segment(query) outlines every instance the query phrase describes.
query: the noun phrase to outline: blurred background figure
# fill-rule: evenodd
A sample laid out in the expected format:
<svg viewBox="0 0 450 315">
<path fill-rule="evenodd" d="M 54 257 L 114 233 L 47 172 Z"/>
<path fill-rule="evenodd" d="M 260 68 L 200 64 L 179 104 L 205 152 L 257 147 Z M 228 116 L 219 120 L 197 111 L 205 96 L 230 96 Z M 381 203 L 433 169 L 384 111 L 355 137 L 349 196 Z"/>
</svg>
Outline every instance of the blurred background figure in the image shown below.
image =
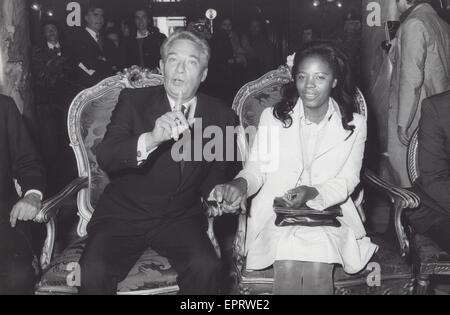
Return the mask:
<svg viewBox="0 0 450 315">
<path fill-rule="evenodd" d="M 231 18 L 227 17 L 223 18 L 220 24 L 220 29 L 223 30 L 228 37 L 233 49 L 233 63 L 237 65 L 239 65 L 246 66 L 247 64 L 246 56 L 245 55 L 245 51 L 242 47 L 240 42 L 239 37 L 233 28 L 233 22 Z"/>
<path fill-rule="evenodd" d="M 294 39 L 293 44 L 292 42 L 293 49 L 294 47 L 293 52 L 300 50 L 309 42 L 321 39 L 321 34 L 320 30 L 316 25 L 312 24 L 308 24 L 301 27 L 300 28 L 298 34 Z"/>
<path fill-rule="evenodd" d="M 80 29 L 74 38 L 73 42 L 71 43 L 75 61 L 76 68 L 77 82 L 79 86 L 79 90 L 93 86 L 105 78 L 114 74 L 114 66 L 108 58 L 113 46 L 112 42 L 100 34 L 105 23 L 104 10 L 97 6 L 92 6 L 87 9 L 84 19 L 86 24 L 85 29 Z"/>
<path fill-rule="evenodd" d="M 130 25 L 129 21 L 125 20 L 122 20 L 120 25 L 120 29 L 122 38 L 122 40 L 126 40 L 129 39 L 131 33 L 130 30 Z"/>
<path fill-rule="evenodd" d="M 189 21 L 187 26 L 187 30 L 194 33 L 208 41 L 208 43 L 209 43 L 212 37 L 212 35 L 210 31 L 211 28 L 208 20 L 204 18 L 195 18 L 190 21 Z"/>
<path fill-rule="evenodd" d="M 151 17 L 149 13 L 146 9 L 137 9 L 134 14 L 134 20 L 136 29 L 136 33 L 134 36 L 130 36 L 125 46 L 126 48 L 126 57 L 127 59 L 126 66 L 137 65 L 146 68 L 150 70 L 154 70 L 159 67 L 160 53 L 160 48 L 166 37 L 164 34 L 160 33 L 159 29 L 153 26 Z"/>
<path fill-rule="evenodd" d="M 67 111 L 71 101 L 75 95 L 76 89 L 73 70 L 74 66 L 73 61 L 69 56 L 66 46 L 62 39 L 58 25 L 53 21 L 47 21 L 42 25 L 43 39 L 42 43 L 33 48 L 32 59 L 33 90 L 35 99 L 37 122 L 40 131 L 38 137 L 40 141 L 41 154 L 48 173 L 47 177 L 49 194 L 51 195 L 57 192 L 75 176 L 75 164 L 68 145 L 69 141 L 66 126 Z M 71 167 L 68 162 L 73 162 Z"/>
<path fill-rule="evenodd" d="M 250 19 L 247 30 L 243 35 L 241 41 L 242 46 L 246 53 L 247 59 L 247 65 L 245 79 L 247 81 L 253 80 L 259 77 L 263 74 L 274 68 L 274 47 L 270 40 L 266 36 L 263 22 L 258 19 Z"/>
<path fill-rule="evenodd" d="M 407 148 L 411 135 L 417 127 L 420 117 L 420 107 L 423 99 L 450 89 L 450 25 L 441 19 L 428 0 L 397 0 L 397 7 L 401 14 L 400 19 L 401 24 L 397 33 L 397 39 L 392 48 L 393 69 L 389 94 L 388 135 L 388 143 L 387 147 L 389 158 L 392 168 L 396 173 L 394 179 L 395 183 L 404 187 L 410 187 L 410 182 L 406 167 Z"/>
<path fill-rule="evenodd" d="M 246 61 L 245 52 L 240 44 L 239 38 L 233 30 L 233 25 L 230 18 L 226 17 L 217 23 L 217 27 L 214 28 L 214 33 L 210 41 L 211 53 L 211 58 L 209 66 L 208 75 L 203 90 L 208 94 L 223 99 L 231 106 L 233 98 L 239 87 L 243 86 L 243 77 Z"/>
<path fill-rule="evenodd" d="M 110 50 L 108 53 L 107 58 L 111 61 L 113 70 L 117 72 L 123 69 L 126 64 L 125 59 L 126 58 L 125 53 L 125 48 L 123 44 L 123 41 L 120 36 L 120 32 L 115 28 L 109 28 L 105 34 L 107 39 L 111 41 L 112 45 Z"/>
<path fill-rule="evenodd" d="M 360 76 L 361 60 L 361 16 L 354 12 L 349 12 L 346 17 L 344 24 L 343 32 L 342 36 L 340 36 L 338 44 L 342 51 L 346 54 L 349 59 L 350 64 L 354 75 L 359 81 Z"/>
</svg>

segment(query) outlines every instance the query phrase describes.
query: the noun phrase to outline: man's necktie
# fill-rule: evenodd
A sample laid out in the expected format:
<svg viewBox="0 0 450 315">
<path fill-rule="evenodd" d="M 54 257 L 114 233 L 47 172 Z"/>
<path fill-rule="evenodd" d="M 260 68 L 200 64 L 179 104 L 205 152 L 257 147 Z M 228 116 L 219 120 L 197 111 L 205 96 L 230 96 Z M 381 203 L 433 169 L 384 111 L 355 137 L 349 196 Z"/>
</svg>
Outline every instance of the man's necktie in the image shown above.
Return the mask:
<svg viewBox="0 0 450 315">
<path fill-rule="evenodd" d="M 186 117 L 186 121 L 188 119 L 187 115 L 188 111 L 188 107 L 184 105 L 181 105 L 181 110 L 182 114 Z M 180 162 L 180 170 L 182 176 L 183 174 L 185 163 L 186 162 L 182 159 Z M 183 155 L 183 147 L 181 147 L 180 154 Z"/>
<path fill-rule="evenodd" d="M 96 36 L 97 42 L 101 50 L 103 51 L 103 45 L 102 40 L 99 33 L 96 33 Z"/>
<path fill-rule="evenodd" d="M 181 105 L 181 111 L 186 118 L 187 119 L 188 119 L 187 114 L 188 110 L 187 112 L 188 107 L 185 105 Z"/>
</svg>

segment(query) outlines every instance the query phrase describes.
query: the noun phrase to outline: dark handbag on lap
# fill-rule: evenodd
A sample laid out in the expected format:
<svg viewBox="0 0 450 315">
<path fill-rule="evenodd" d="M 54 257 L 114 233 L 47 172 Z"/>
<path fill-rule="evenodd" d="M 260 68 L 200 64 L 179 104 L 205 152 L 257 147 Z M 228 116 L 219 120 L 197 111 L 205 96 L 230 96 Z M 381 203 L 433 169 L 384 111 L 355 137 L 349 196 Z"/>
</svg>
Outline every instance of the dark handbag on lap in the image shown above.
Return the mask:
<svg viewBox="0 0 450 315">
<path fill-rule="evenodd" d="M 280 226 L 290 226 L 294 225 L 315 227 L 316 226 L 325 226 L 340 227 L 341 225 L 337 218 L 338 217 L 342 217 L 342 209 L 338 206 L 333 206 L 321 211 L 312 209 L 304 205 L 299 208 L 292 208 L 286 205 L 286 204 L 282 198 L 275 198 L 273 206 L 276 216 L 275 225 Z"/>
</svg>

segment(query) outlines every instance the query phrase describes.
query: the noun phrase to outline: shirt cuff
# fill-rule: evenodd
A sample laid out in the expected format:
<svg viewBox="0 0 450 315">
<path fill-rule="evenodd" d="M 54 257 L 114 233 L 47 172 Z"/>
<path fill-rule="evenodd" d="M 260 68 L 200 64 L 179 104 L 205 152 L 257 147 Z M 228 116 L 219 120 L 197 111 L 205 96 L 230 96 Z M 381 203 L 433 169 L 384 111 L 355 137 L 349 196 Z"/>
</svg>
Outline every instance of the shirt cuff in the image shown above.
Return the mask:
<svg viewBox="0 0 450 315">
<path fill-rule="evenodd" d="M 141 135 L 138 140 L 137 151 L 137 158 L 138 166 L 142 164 L 148 157 L 153 151 L 157 149 L 157 147 L 154 148 L 149 151 L 147 151 L 146 144 L 146 133 L 145 133 Z"/>
<path fill-rule="evenodd" d="M 41 191 L 32 189 L 33 190 L 28 190 L 24 195 L 25 198 L 28 195 L 33 193 L 38 195 L 41 201 L 43 200 L 43 195 Z"/>
<path fill-rule="evenodd" d="M 323 195 L 319 187 L 314 187 L 318 192 L 319 194 L 313 199 L 306 202 L 306 205 L 311 208 L 315 210 L 319 210 L 320 211 L 325 209 L 326 207 L 325 198 L 324 200 Z"/>
<path fill-rule="evenodd" d="M 262 185 L 256 176 L 255 177 L 252 173 L 245 170 L 243 170 L 235 176 L 235 179 L 240 178 L 244 179 L 247 183 L 247 195 L 248 197 L 252 196 L 258 192 Z"/>
</svg>

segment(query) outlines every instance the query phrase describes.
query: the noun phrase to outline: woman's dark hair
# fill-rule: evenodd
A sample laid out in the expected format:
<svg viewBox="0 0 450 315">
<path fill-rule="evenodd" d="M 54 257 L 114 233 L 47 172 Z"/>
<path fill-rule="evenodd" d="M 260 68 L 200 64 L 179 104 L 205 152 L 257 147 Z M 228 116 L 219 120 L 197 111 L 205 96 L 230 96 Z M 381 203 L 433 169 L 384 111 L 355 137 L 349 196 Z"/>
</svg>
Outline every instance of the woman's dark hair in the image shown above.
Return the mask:
<svg viewBox="0 0 450 315">
<path fill-rule="evenodd" d="M 353 120 L 353 114 L 357 111 L 355 106 L 354 97 L 356 90 L 348 59 L 345 54 L 332 44 L 328 42 L 320 41 L 316 41 L 308 44 L 303 48 L 296 52 L 292 72 L 293 81 L 283 86 L 281 92 L 282 96 L 282 100 L 274 106 L 273 113 L 274 117 L 282 122 L 285 128 L 289 128 L 292 124 L 292 120 L 291 113 L 298 100 L 299 96 L 295 81 L 300 63 L 305 59 L 312 56 L 317 56 L 329 64 L 332 69 L 334 77 L 337 79 L 337 85 L 332 91 L 330 96 L 336 101 L 340 109 L 342 116 L 342 125 L 345 130 L 353 130 L 355 127 L 348 124 Z"/>
</svg>

